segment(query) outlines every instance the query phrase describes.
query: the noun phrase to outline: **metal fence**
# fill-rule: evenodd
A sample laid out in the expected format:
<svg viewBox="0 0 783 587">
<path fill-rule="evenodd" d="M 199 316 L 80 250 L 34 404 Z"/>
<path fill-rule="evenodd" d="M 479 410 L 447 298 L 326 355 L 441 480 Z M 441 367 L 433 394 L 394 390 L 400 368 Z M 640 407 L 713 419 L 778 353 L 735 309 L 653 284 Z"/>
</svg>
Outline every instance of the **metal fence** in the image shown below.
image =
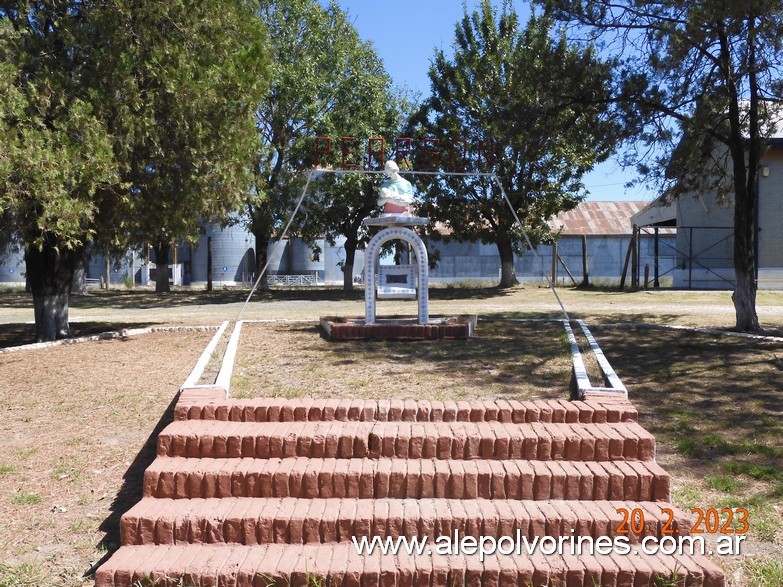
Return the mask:
<svg viewBox="0 0 783 587">
<path fill-rule="evenodd" d="M 653 267 L 639 267 L 639 271 L 649 273 L 650 279 L 648 285 L 655 287 L 667 286 L 690 289 L 730 289 L 735 286 L 733 263 L 733 228 L 722 226 L 718 227 L 704 226 L 679 226 L 675 229 L 667 228 L 657 230 L 651 227 L 643 227 L 639 229 L 639 247 L 643 250 L 652 250 Z M 676 231 L 676 239 L 661 239 L 662 231 Z"/>
<path fill-rule="evenodd" d="M 318 281 L 316 275 L 311 274 L 309 275 L 298 275 L 267 275 L 267 282 L 269 286 L 311 286 L 318 285 Z"/>
</svg>

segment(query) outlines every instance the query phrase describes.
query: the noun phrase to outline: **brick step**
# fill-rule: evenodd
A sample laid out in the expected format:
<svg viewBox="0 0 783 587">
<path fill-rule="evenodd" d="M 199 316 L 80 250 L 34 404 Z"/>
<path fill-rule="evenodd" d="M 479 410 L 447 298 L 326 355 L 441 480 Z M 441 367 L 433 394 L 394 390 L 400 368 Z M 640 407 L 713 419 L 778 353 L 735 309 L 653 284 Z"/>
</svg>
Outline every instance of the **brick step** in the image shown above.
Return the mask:
<svg viewBox="0 0 783 587">
<path fill-rule="evenodd" d="M 653 460 L 655 451 L 655 437 L 634 422 L 607 424 L 555 423 L 510 424 L 493 421 L 486 422 L 422 423 L 400 422 L 299 422 L 255 423 L 196 420 L 174 421 L 162 431 L 158 438 L 158 455 L 176 457 L 224 458 L 257 457 L 365 458 L 395 457 L 399 458 L 571 460 L 594 461 Z"/>
<path fill-rule="evenodd" d="M 251 399 L 223 400 L 219 402 L 199 401 L 178 403 L 175 409 L 175 420 L 192 419 L 255 422 L 312 421 L 411 421 L 426 422 L 473 421 L 497 421 L 515 423 L 548 422 L 553 423 L 596 423 L 637 421 L 637 410 L 629 401 L 590 402 L 558 400 L 517 401 L 513 400 L 454 401 L 404 400 L 368 400 L 255 398 Z"/>
<path fill-rule="evenodd" d="M 312 459 L 304 457 L 259 459 L 255 458 L 205 458 L 157 457 L 145 472 L 144 496 L 160 498 L 271 497 L 328 498 L 375 498 L 530 499 L 669 501 L 669 475 L 653 461 L 583 462 L 577 461 L 471 460 L 365 459 Z"/>
<path fill-rule="evenodd" d="M 209 545 L 126 546 L 119 549 L 95 574 L 96 587 L 129 586 L 136 581 L 147 581 L 152 584 L 225 585 L 240 587 L 280 586 L 295 587 L 318 584 L 358 587 L 368 585 L 408 587 L 425 586 L 480 585 L 486 587 L 505 585 L 526 585 L 558 587 L 631 587 L 637 585 L 650 585 L 664 577 L 678 576 L 677 585 L 698 585 L 704 587 L 725 587 L 723 571 L 705 557 L 677 555 L 560 555 L 522 554 L 487 556 L 483 562 L 476 556 L 430 554 L 406 555 L 358 554 L 352 543 L 295 545 L 272 544 L 248 546 L 219 544 Z"/>
<path fill-rule="evenodd" d="M 691 521 L 688 515 L 667 503 L 653 502 L 491 500 L 407 499 L 313 499 L 277 498 L 166 499 L 145 498 L 121 517 L 122 545 L 190 543 L 237 543 L 241 544 L 350 542 L 353 537 L 372 536 L 428 536 L 433 540 L 440 536 L 453 536 L 456 530 L 460 535 L 481 536 L 522 536 L 532 539 L 537 536 L 616 536 L 623 519 L 619 509 L 630 511 L 638 508 L 643 514 L 645 524 L 641 536 L 662 536 L 662 530 L 670 520 L 665 507 L 674 513 L 669 528 L 675 534 L 690 532 Z M 630 534 L 629 539 L 634 543 L 640 540 L 640 534 Z"/>
</svg>

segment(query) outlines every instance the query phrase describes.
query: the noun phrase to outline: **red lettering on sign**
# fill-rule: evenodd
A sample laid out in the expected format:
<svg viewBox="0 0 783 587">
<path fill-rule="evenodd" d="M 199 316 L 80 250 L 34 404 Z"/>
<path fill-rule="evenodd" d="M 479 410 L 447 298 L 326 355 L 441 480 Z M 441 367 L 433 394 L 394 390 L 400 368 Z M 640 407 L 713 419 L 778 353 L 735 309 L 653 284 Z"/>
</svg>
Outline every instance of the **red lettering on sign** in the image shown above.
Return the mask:
<svg viewBox="0 0 783 587">
<path fill-rule="evenodd" d="M 330 154 L 332 147 L 332 138 L 319 136 L 315 138 L 315 164 L 317 168 L 320 164 L 320 156 L 326 154 Z"/>
<path fill-rule="evenodd" d="M 358 163 L 352 163 L 347 161 L 351 156 L 355 156 L 357 152 L 356 150 L 351 148 L 350 144 L 358 142 L 358 137 L 342 137 L 342 167 L 346 169 L 350 169 L 358 167 Z"/>
</svg>

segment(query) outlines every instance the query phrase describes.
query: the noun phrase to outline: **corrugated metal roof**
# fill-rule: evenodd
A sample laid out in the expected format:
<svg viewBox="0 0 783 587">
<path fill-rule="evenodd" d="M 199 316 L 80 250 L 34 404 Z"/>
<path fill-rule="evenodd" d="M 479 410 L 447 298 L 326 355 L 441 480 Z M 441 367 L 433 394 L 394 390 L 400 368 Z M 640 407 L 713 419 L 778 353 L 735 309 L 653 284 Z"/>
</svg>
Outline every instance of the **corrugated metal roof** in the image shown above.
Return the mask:
<svg viewBox="0 0 783 587">
<path fill-rule="evenodd" d="M 650 202 L 640 201 L 587 201 L 581 203 L 573 210 L 559 214 L 549 221 L 550 228 L 553 232 L 565 235 L 628 235 L 632 233 L 632 224 L 631 217 L 641 211 Z"/>
</svg>

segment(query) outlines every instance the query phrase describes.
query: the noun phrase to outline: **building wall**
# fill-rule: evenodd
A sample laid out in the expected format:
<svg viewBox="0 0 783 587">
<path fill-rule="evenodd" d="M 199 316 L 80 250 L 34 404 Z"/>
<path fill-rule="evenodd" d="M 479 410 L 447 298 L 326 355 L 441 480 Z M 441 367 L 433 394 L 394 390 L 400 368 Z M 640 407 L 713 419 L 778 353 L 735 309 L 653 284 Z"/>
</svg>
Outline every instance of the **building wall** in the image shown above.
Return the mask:
<svg viewBox="0 0 783 587">
<path fill-rule="evenodd" d="M 678 287 L 690 287 L 698 289 L 730 289 L 734 288 L 733 247 L 734 201 L 731 195 L 723 202 L 719 201 L 713 192 L 697 197 L 684 197 L 677 201 L 677 267 L 674 285 Z M 762 160 L 761 167 L 769 170 L 768 176 L 760 175 L 758 182 L 759 191 L 757 216 L 759 289 L 783 289 L 783 151 L 775 150 L 767 153 Z"/>
<path fill-rule="evenodd" d="M 769 176 L 759 178 L 760 197 L 758 209 L 759 243 L 759 268 L 769 269 L 774 268 L 783 270 L 783 151 L 771 151 L 763 160 L 762 168 L 769 168 Z"/>
<path fill-rule="evenodd" d="M 0 252 L 0 284 L 15 285 L 25 285 L 26 279 L 25 275 L 26 269 L 23 251 L 15 251 L 13 247 L 10 247 L 4 251 Z"/>
<path fill-rule="evenodd" d="M 440 251 L 440 261 L 437 267 L 430 272 L 430 277 L 435 281 L 442 281 L 466 279 L 499 279 L 500 261 L 496 246 L 477 243 L 459 243 L 455 241 L 431 241 L 428 248 Z M 631 236 L 589 236 L 587 249 L 588 271 L 592 280 L 619 281 Z M 539 246 L 536 253 L 528 252 L 515 258 L 515 268 L 518 279 L 532 281 L 542 280 L 551 275 L 552 265 L 552 246 Z M 579 283 L 583 279 L 582 236 L 561 236 L 558 242 L 558 254 Z M 659 240 L 659 275 L 670 274 L 674 267 L 675 258 L 673 253 L 674 235 L 660 235 Z M 654 240 L 651 235 L 640 240 L 640 275 L 643 279 L 645 265 L 649 266 L 651 280 L 654 273 Z M 571 284 L 570 278 L 559 263 L 557 272 L 558 283 Z"/>
</svg>

